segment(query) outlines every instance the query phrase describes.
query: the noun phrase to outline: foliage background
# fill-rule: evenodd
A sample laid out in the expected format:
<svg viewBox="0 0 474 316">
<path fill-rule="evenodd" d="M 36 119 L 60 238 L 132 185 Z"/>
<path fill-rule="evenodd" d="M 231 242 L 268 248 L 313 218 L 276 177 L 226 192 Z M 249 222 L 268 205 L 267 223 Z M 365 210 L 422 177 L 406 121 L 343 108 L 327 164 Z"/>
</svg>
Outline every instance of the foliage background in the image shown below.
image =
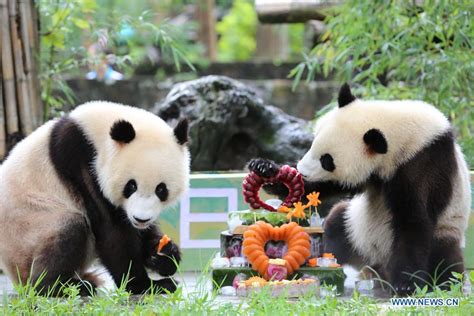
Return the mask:
<svg viewBox="0 0 474 316">
<path fill-rule="evenodd" d="M 326 21 L 328 31 L 321 38 L 322 42 L 307 52 L 304 46 L 304 24 L 292 24 L 288 27 L 290 60 L 303 53 L 303 61 L 291 72 L 296 86 L 304 76 L 309 82 L 319 73 L 329 76 L 334 76 L 334 80 L 351 82 L 358 96 L 366 98 L 395 99 L 421 99 L 433 104 L 442 110 L 452 121 L 460 143 L 470 164 L 474 166 L 474 103 L 473 99 L 474 55 L 473 50 L 474 28 L 472 21 L 474 5 L 471 0 L 384 1 L 379 2 L 350 0 L 332 8 Z M 99 62 L 86 54 L 86 45 L 100 41 L 116 51 L 115 63 L 125 74 L 132 74 L 134 64 L 146 58 L 148 46 L 153 45 L 162 50 L 164 59 L 175 63 L 179 70 L 181 62 L 207 63 L 202 57 L 202 47 L 190 40 L 190 34 L 198 27 L 191 22 L 181 28 L 170 27 L 165 16 L 182 12 L 185 6 L 194 4 L 192 0 L 167 0 L 152 2 L 145 0 L 128 1 L 122 0 L 39 0 L 41 35 L 41 51 L 40 55 L 42 94 L 45 105 L 45 119 L 60 113 L 63 103 L 73 103 L 71 91 L 65 83 L 64 76 L 77 74 L 89 65 Z M 218 47 L 218 57 L 220 61 L 231 62 L 252 60 L 256 47 L 257 18 L 252 0 L 218 0 L 215 5 L 226 15 L 216 25 L 219 36 Z M 52 94 L 54 89 L 63 90 L 65 97 Z M 133 36 L 123 36 L 127 28 L 133 30 Z"/>
<path fill-rule="evenodd" d="M 44 121 L 59 114 L 64 104 L 74 104 L 73 93 L 66 83 L 65 76 L 84 73 L 90 66 L 101 62 L 106 56 L 107 50 L 114 51 L 114 64 L 124 72 L 132 73 L 134 65 L 146 57 L 146 46 L 156 46 L 163 54 L 162 58 L 173 63 L 179 70 L 183 62 L 193 69 L 190 59 L 198 55 L 200 47 L 196 45 L 190 45 L 186 38 L 186 34 L 192 25 L 186 25 L 179 29 L 171 26 L 164 16 L 159 16 L 157 12 L 171 12 L 183 6 L 187 1 L 174 1 L 166 0 L 157 2 L 152 5 L 146 0 L 137 0 L 133 1 L 119 0 L 40 0 L 36 3 L 39 9 L 40 19 L 41 49 L 39 58 L 40 64 L 40 80 L 42 88 L 42 97 L 45 107 Z M 94 56 L 87 53 L 87 46 L 97 44 L 104 47 L 104 53 Z M 64 96 L 59 96 L 53 93 L 55 89 L 62 91 Z M 148 7 L 153 10 L 143 10 Z"/>
<path fill-rule="evenodd" d="M 255 40 L 257 24 L 257 16 L 252 1 L 246 0 L 235 0 L 228 14 L 216 25 L 216 29 L 220 37 L 218 43 L 218 58 L 222 61 L 241 61 L 250 59 L 254 53 L 256 48 L 256 40 Z"/>
<path fill-rule="evenodd" d="M 335 8 L 335 12 L 327 18 L 328 31 L 323 35 L 324 42 L 314 47 L 301 64 L 296 67 L 291 74 L 297 85 L 305 73 L 307 81 L 312 80 L 317 72 L 327 76 L 332 72 L 340 82 L 350 82 L 355 86 L 358 96 L 366 98 L 395 99 L 420 99 L 435 105 L 449 117 L 453 124 L 460 143 L 471 166 L 474 166 L 474 141 L 473 137 L 474 117 L 474 62 L 473 43 L 474 35 L 473 16 L 474 4 L 471 0 L 447 1 L 427 0 L 416 6 L 415 1 L 379 1 L 376 6 L 372 1 L 345 1 L 342 5 Z"/>
</svg>

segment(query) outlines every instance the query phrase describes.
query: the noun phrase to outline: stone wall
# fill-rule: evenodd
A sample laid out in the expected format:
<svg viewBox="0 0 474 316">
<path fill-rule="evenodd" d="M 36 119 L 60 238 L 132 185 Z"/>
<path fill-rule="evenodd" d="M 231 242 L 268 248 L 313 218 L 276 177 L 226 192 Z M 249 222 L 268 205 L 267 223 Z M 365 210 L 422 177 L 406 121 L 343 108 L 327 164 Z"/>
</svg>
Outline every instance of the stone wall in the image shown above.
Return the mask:
<svg viewBox="0 0 474 316">
<path fill-rule="evenodd" d="M 283 79 L 253 80 L 245 79 L 240 81 L 252 88 L 265 104 L 271 104 L 281 109 L 291 115 L 304 119 L 309 120 L 313 118 L 316 111 L 325 105 L 330 102 L 340 85 L 332 81 L 316 81 L 309 84 L 301 84 L 297 87 L 296 91 L 292 91 L 292 81 Z M 158 103 L 164 99 L 173 86 L 172 82 L 161 82 L 156 80 L 154 76 L 135 76 L 133 78 L 117 82 L 111 85 L 93 80 L 88 80 L 80 78 L 72 78 L 67 81 L 76 97 L 76 104 L 80 104 L 92 100 L 103 100 L 123 103 L 139 107 L 150 110 Z"/>
</svg>

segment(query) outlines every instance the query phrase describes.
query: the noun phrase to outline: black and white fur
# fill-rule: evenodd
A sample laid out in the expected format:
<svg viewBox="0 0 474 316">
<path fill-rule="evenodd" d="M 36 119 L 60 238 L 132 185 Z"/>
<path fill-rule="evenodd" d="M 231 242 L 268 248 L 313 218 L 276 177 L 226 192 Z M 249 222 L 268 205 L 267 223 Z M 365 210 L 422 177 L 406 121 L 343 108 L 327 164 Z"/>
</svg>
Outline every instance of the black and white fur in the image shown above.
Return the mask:
<svg viewBox="0 0 474 316">
<path fill-rule="evenodd" d="M 400 295 L 413 292 L 415 284 L 425 285 L 418 279 L 411 276 L 416 272 L 425 271 L 417 275 L 429 281 L 425 273 L 439 277 L 438 285 L 447 280 L 453 271 L 464 272 L 462 252 L 471 204 L 470 182 L 468 168 L 459 147 L 455 142 L 450 122 L 434 107 L 421 101 L 367 101 L 356 99 L 352 94 L 348 85 L 343 85 L 339 95 L 339 107 L 320 118 L 317 122 L 312 147 L 296 166 L 306 180 L 306 191 L 318 190 L 324 194 L 330 191 L 340 191 L 359 192 L 353 198 L 335 205 L 325 220 L 325 251 L 334 253 L 339 262 L 359 266 L 368 265 L 373 267 L 387 280 L 391 283 Z M 260 173 L 272 173 L 277 167 L 270 161 L 257 159 L 250 162 L 249 168 Z M 278 186 L 272 190 L 278 193 Z"/>
<path fill-rule="evenodd" d="M 83 294 L 90 294 L 90 287 L 81 280 L 92 261 L 98 257 L 118 286 L 128 276 L 127 290 L 133 293 L 143 293 L 153 286 L 156 291 L 174 291 L 176 287 L 174 281 L 168 277 L 154 282 L 148 276 L 146 268 L 165 276 L 173 275 L 176 270 L 175 261 L 180 262 L 180 251 L 172 241 L 163 250 L 161 255 L 156 254 L 156 247 L 162 235 L 156 224 L 158 216 L 162 209 L 176 202 L 189 185 L 189 155 L 187 147 L 187 121 L 181 121 L 174 130 L 158 117 L 141 109 L 105 102 L 91 102 L 78 107 L 67 116 L 46 123 L 17 145 L 0 168 L 0 262 L 5 272 L 16 282 L 25 283 L 29 278 L 34 284 L 42 273 L 46 273 L 37 289 L 43 293 L 53 290 L 52 294 L 62 294 L 51 286 L 56 282 L 79 285 Z"/>
</svg>

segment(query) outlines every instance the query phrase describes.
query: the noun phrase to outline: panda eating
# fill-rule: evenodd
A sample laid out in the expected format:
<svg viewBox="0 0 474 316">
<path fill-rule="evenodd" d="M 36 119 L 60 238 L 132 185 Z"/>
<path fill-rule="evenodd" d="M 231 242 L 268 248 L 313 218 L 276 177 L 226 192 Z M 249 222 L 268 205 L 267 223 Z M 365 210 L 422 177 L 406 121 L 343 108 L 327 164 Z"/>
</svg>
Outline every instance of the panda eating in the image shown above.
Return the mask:
<svg viewBox="0 0 474 316">
<path fill-rule="evenodd" d="M 414 291 L 416 285 L 424 286 L 424 282 L 433 283 L 429 276 L 436 278 L 437 285 L 441 285 L 451 277 L 451 272 L 464 272 L 462 252 L 471 204 L 471 197 L 469 173 L 464 157 L 454 139 L 452 128 L 444 115 L 433 106 L 420 101 L 367 101 L 358 99 L 353 96 L 348 85 L 344 85 L 339 92 L 338 101 L 339 107 L 322 116 L 316 123 L 312 146 L 296 166 L 305 179 L 306 192 L 321 191 L 322 195 L 336 191 L 356 193 L 351 199 L 336 204 L 326 218 L 324 226 L 325 233 L 324 244 L 325 252 L 333 252 L 340 263 L 354 265 L 359 268 L 365 265 L 371 266 L 386 280 L 391 283 L 397 294 L 408 294 Z M 273 176 L 278 169 L 274 162 L 263 159 L 254 159 L 248 165 L 249 169 L 263 176 Z M 280 185 L 273 185 L 269 191 L 284 196 L 288 190 Z"/>
<path fill-rule="evenodd" d="M 156 249 L 162 235 L 156 224 L 160 211 L 176 202 L 189 185 L 189 155 L 187 147 L 188 124 L 186 120 L 179 121 L 174 130 L 158 117 L 142 109 L 106 102 L 90 102 L 76 108 L 67 116 L 47 122 L 15 147 L 0 168 L 0 262 L 3 269 L 14 282 L 38 284 L 38 290 L 42 293 L 61 295 L 59 285 L 53 288 L 53 284 L 78 285 L 82 295 L 90 294 L 91 286 L 81 280 L 86 277 L 86 270 L 94 259 L 98 257 L 118 286 L 128 277 L 126 289 L 134 294 L 143 293 L 152 287 L 156 292 L 176 290 L 175 282 L 169 277 L 152 281 L 148 276 L 146 268 L 164 276 L 170 276 L 176 272 L 176 263 L 180 261 L 180 251 L 176 244 L 169 242 L 158 255 Z M 97 285 L 92 282 L 92 289 Z"/>
</svg>

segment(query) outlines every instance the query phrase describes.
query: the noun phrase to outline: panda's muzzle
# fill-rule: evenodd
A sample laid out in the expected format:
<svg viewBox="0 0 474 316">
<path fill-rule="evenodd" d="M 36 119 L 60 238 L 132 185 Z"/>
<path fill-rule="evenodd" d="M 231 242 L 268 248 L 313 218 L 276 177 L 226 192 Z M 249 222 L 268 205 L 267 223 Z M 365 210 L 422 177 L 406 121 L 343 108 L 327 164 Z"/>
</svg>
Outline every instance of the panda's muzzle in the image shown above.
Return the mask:
<svg viewBox="0 0 474 316">
<path fill-rule="evenodd" d="M 139 223 L 143 224 L 149 222 L 150 220 L 150 218 L 146 219 L 143 219 L 133 216 L 133 219 Z"/>
</svg>

